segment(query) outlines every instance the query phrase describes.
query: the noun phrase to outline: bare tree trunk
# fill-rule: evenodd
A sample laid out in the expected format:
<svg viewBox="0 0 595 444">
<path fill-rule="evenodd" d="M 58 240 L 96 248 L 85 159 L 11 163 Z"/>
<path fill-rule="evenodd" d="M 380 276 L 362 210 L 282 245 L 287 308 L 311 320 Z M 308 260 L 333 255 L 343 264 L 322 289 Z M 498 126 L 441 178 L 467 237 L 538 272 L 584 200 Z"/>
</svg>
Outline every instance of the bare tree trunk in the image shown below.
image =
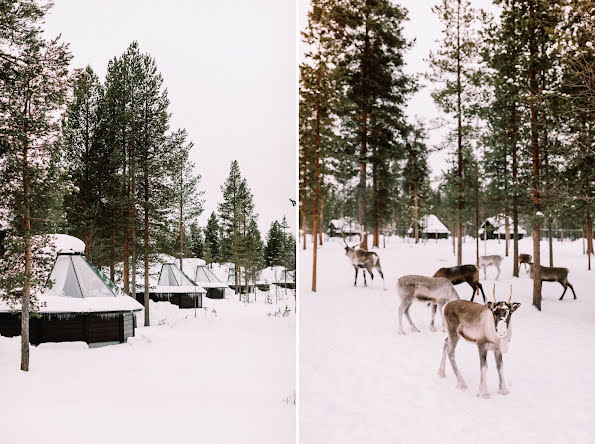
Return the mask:
<svg viewBox="0 0 595 444">
<path fill-rule="evenodd" d="M 314 194 L 313 223 L 312 227 L 313 237 L 313 254 L 312 277 L 312 291 L 316 293 L 317 251 L 318 244 L 317 241 L 317 237 L 319 229 L 318 225 L 319 219 L 320 169 L 320 132 L 321 106 L 320 99 L 317 97 L 316 106 L 316 124 L 315 147 L 315 164 L 314 187 Z M 318 68 L 317 78 L 318 88 L 320 88 L 321 76 L 322 74 L 320 64 Z"/>
<path fill-rule="evenodd" d="M 149 191 L 148 168 L 146 161 L 145 160 L 144 173 L 144 198 L 145 202 L 144 211 L 144 282 L 144 326 L 150 326 L 150 315 L 149 282 Z"/>
<path fill-rule="evenodd" d="M 513 206 L 512 210 L 513 228 L 513 277 L 519 277 L 519 262 L 518 254 L 519 256 L 518 239 L 518 200 L 517 191 L 518 187 L 517 180 L 517 173 L 518 169 L 517 158 L 517 144 L 516 144 L 518 128 L 517 129 L 516 106 L 514 103 L 511 107 L 511 119 L 512 123 L 511 132 L 512 156 L 512 171 L 513 193 Z"/>
<path fill-rule="evenodd" d="M 462 93 L 461 74 L 462 67 L 461 62 L 460 22 L 460 13 L 461 3 L 460 0 L 457 3 L 457 41 L 456 45 L 457 61 L 457 77 L 456 81 L 457 97 L 457 182 L 458 194 L 457 198 L 458 204 L 457 218 L 458 236 L 457 265 L 462 265 L 462 233 L 463 229 L 462 224 L 463 198 L 463 174 L 462 143 L 462 102 L 461 97 Z"/>
<path fill-rule="evenodd" d="M 29 371 L 29 331 L 30 309 L 31 262 L 31 238 L 30 240 L 31 230 L 30 207 L 28 164 L 28 143 L 24 142 L 23 153 L 23 199 L 24 221 L 25 261 L 24 267 L 25 269 L 24 284 L 22 292 L 21 329 L 21 371 Z M 24 123 L 24 133 L 27 137 L 28 132 L 27 123 Z M 24 108 L 26 113 L 27 107 Z"/>
<path fill-rule="evenodd" d="M 132 138 L 131 136 L 130 165 L 131 189 L 130 216 L 131 224 L 131 236 L 132 274 L 131 278 L 132 282 L 131 288 L 132 298 L 136 300 L 136 289 L 137 259 L 136 246 L 137 242 L 136 237 L 136 201 L 135 160 L 135 105 L 134 94 L 132 94 L 132 109 L 131 130 Z"/>
<path fill-rule="evenodd" d="M 540 188 L 539 165 L 539 137 L 538 128 L 537 101 L 538 91 L 536 77 L 536 67 L 537 47 L 535 34 L 536 30 L 534 4 L 530 0 L 529 7 L 529 50 L 530 54 L 529 69 L 530 96 L 531 130 L 531 142 L 532 164 L 533 186 L 531 197 L 534 213 L 533 242 L 534 278 L 533 289 L 533 304 L 537 309 L 541 311 L 541 286 L 542 288 L 540 273 L 540 245 L 541 229 L 540 225 L 541 203 Z"/>
<path fill-rule="evenodd" d="M 590 212 L 590 208 L 587 211 L 587 220 L 586 224 L 587 230 L 587 246 L 588 266 L 588 270 L 591 270 L 591 255 L 594 254 L 593 239 L 593 233 L 592 220 Z"/>
<path fill-rule="evenodd" d="M 552 222 L 550 218 L 548 221 L 548 234 L 549 240 L 548 238 L 549 248 L 549 266 L 551 267 L 555 266 L 553 264 L 553 239 Z"/>
<path fill-rule="evenodd" d="M 418 182 L 414 183 L 414 228 L 415 240 L 415 244 L 419 244 L 419 238 L 418 227 L 419 223 L 418 218 L 418 204 L 417 183 Z"/>
</svg>

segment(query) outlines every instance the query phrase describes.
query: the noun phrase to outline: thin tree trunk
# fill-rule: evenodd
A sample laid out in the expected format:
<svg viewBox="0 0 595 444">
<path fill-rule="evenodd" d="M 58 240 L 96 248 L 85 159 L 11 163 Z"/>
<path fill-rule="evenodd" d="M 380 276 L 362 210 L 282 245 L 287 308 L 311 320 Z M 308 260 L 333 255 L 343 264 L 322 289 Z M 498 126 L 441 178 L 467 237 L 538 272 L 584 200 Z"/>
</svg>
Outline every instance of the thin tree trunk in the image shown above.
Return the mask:
<svg viewBox="0 0 595 444">
<path fill-rule="evenodd" d="M 418 221 L 418 207 L 417 182 L 415 182 L 414 185 L 414 228 L 415 240 L 415 244 L 419 244 Z"/>
<path fill-rule="evenodd" d="M 518 167 L 517 160 L 517 145 L 516 143 L 518 130 L 516 112 L 516 106 L 514 103 L 511 107 L 511 131 L 512 165 L 512 181 L 513 189 L 512 194 L 513 206 L 512 210 L 513 228 L 513 277 L 519 277 L 519 268 L 518 257 L 519 253 L 518 242 L 518 202 L 517 189 L 518 191 L 517 176 Z"/>
<path fill-rule="evenodd" d="M 30 309 L 31 260 L 31 228 L 29 191 L 28 158 L 28 143 L 26 140 L 23 147 L 23 199 L 24 221 L 25 262 L 24 266 L 25 270 L 24 283 L 22 294 L 21 329 L 21 371 L 29 371 L 29 331 Z M 24 125 L 24 135 L 28 138 L 28 133 L 27 122 Z M 27 106 L 25 106 L 25 114 L 27 111 Z"/>
<path fill-rule="evenodd" d="M 538 128 L 537 101 L 536 60 L 537 55 L 535 14 L 533 1 L 529 1 L 529 50 L 530 54 L 529 73 L 530 92 L 531 134 L 531 142 L 532 164 L 533 186 L 531 197 L 534 213 L 533 241 L 534 271 L 533 298 L 533 304 L 537 309 L 541 311 L 541 288 L 540 265 L 540 245 L 541 229 L 540 225 L 541 203 L 540 188 L 539 165 L 539 137 Z"/>
<path fill-rule="evenodd" d="M 150 314 L 149 283 L 149 189 L 148 166 L 145 158 L 144 167 L 144 233 L 143 237 L 144 245 L 144 301 L 144 326 L 150 326 Z"/>
<path fill-rule="evenodd" d="M 590 209 L 587 209 L 587 220 L 586 224 L 587 232 L 587 246 L 588 266 L 588 270 L 591 270 L 591 255 L 594 254 L 593 237 L 593 231 L 592 220 L 590 212 Z"/>
<path fill-rule="evenodd" d="M 315 165 L 314 184 L 313 223 L 312 227 L 313 237 L 313 254 L 312 277 L 312 291 L 316 293 L 317 250 L 318 246 L 317 237 L 319 230 L 318 224 L 319 222 L 320 172 L 320 131 L 321 107 L 320 98 L 317 96 L 316 105 L 316 123 L 315 146 Z M 319 90 L 322 76 L 321 67 L 319 63 L 317 75 L 317 83 Z"/>
<path fill-rule="evenodd" d="M 457 182 L 458 194 L 457 199 L 458 203 L 457 210 L 458 241 L 457 260 L 457 265 L 462 265 L 462 233 L 463 229 L 462 224 L 463 198 L 463 175 L 462 166 L 463 162 L 462 155 L 462 101 L 461 97 L 462 93 L 461 74 L 461 53 L 460 30 L 460 15 L 461 1 L 457 1 L 457 41 L 456 45 L 457 61 L 457 77 L 456 81 L 457 99 L 457 176 L 458 184 Z"/>
<path fill-rule="evenodd" d="M 135 107 L 134 92 L 132 98 L 131 140 L 130 161 L 131 194 L 130 209 L 131 231 L 131 254 L 132 258 L 131 293 L 132 298 L 136 301 L 136 295 L 137 253 L 136 248 L 137 244 L 136 235 L 136 199 L 135 156 Z"/>
</svg>

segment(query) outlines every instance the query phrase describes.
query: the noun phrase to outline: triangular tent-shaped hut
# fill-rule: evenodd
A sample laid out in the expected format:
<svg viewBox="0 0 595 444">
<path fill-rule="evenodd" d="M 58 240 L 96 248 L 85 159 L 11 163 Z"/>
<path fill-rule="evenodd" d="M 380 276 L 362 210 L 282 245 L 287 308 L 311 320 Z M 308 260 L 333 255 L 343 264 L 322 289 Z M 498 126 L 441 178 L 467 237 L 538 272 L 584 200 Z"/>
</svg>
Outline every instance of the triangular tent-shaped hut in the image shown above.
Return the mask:
<svg viewBox="0 0 595 444">
<path fill-rule="evenodd" d="M 134 336 L 135 320 L 133 313 L 142 309 L 141 305 L 123 292 L 84 257 L 84 243 L 78 239 L 67 235 L 52 235 L 57 255 L 54 266 L 48 279 L 47 290 L 38 297 L 43 305 L 39 311 L 39 316 L 30 318 L 30 341 L 34 344 L 45 342 L 82 341 L 89 343 L 112 342 L 125 342 L 128 337 Z M 0 334 L 4 336 L 20 336 L 20 321 L 18 316 L 20 309 L 16 312 L 5 303 L 0 303 Z"/>
<path fill-rule="evenodd" d="M 206 294 L 206 290 L 188 277 L 175 263 L 171 262 L 162 264 L 158 279 L 157 286 L 149 288 L 149 298 L 155 301 L 168 301 L 175 305 L 177 305 L 181 308 L 202 308 L 202 296 Z M 138 296 L 142 297 L 142 294 Z"/>
<path fill-rule="evenodd" d="M 197 265 L 194 277 L 194 281 L 201 286 L 207 290 L 206 297 L 214 299 L 220 299 L 225 297 L 225 289 L 228 288 L 226 284 L 220 281 L 206 265 Z"/>
</svg>

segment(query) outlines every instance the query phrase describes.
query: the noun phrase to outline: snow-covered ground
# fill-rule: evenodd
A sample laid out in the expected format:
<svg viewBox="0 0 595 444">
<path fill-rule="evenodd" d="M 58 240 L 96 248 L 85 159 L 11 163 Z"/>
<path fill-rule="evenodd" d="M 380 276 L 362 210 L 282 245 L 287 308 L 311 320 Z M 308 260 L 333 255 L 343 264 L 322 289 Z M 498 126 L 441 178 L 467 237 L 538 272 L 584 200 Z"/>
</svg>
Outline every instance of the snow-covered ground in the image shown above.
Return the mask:
<svg viewBox="0 0 595 444">
<path fill-rule="evenodd" d="M 20 338 L 0 338 L 0 442 L 12 444 L 38 442 L 49 443 L 187 443 L 194 442 L 217 443 L 293 443 L 295 439 L 295 306 L 293 292 L 277 304 L 264 304 L 264 292 L 258 292 L 256 303 L 244 304 L 228 291 L 225 300 L 202 299 L 206 309 L 199 309 L 195 318 L 193 309 L 179 309 L 167 302 L 151 303 L 152 327 L 136 329 L 136 337 L 123 344 L 92 348 L 83 343 L 50 343 L 31 348 L 31 369 L 27 374 L 19 370 Z M 269 312 L 284 312 L 286 304 L 291 312 L 285 316 L 268 316 Z M 145 315 L 140 311 L 137 318 L 141 326 Z M 275 302 L 274 288 L 270 291 Z"/>
<path fill-rule="evenodd" d="M 569 280 L 574 286 L 578 299 L 574 300 L 569 288 L 563 301 L 557 301 L 563 289 L 558 283 L 544 283 L 542 313 L 532 307 L 532 281 L 524 270 L 518 278 L 512 278 L 512 257 L 504 258 L 500 280 L 494 281 L 496 270 L 488 270 L 488 279 L 482 283 L 487 297 L 491 298 L 494 282 L 498 299 L 508 299 L 511 283 L 513 287 L 513 300 L 523 303 L 512 317 L 513 333 L 509 352 L 504 355 L 504 372 L 511 393 L 507 396 L 498 395 L 498 380 L 493 353 L 488 354 L 488 388 L 491 400 L 476 397 L 480 378 L 478 353 L 476 345 L 461 340 L 457 348 L 457 363 L 469 387 L 466 391 L 458 390 L 452 369 L 447 360 L 446 379 L 437 377 L 445 334 L 429 332 L 430 307 L 414 301 L 410 314 L 421 332 L 413 334 L 404 318 L 405 337 L 397 334 L 397 278 L 406 274 L 432 275 L 439 267 L 455 265 L 451 240 L 429 241 L 418 246 L 393 237 L 386 248 L 378 250 L 388 290 L 384 291 L 378 277 L 365 289 L 361 275 L 357 289 L 353 287 L 354 270 L 345 256 L 342 241 L 328 242 L 318 252 L 318 293 L 311 293 L 312 250 L 300 251 L 300 442 L 305 443 L 499 443 L 594 443 L 595 436 L 595 271 L 587 271 L 587 260 L 580 242 L 554 242 L 554 265 L 570 268 Z M 475 243 L 468 238 L 464 246 L 463 263 L 475 263 Z M 488 241 L 487 254 L 504 254 L 504 242 Z M 462 299 L 470 299 L 472 290 L 466 283 L 455 287 Z M 531 238 L 520 241 L 520 253 L 532 253 Z M 542 242 L 542 261 L 547 261 L 547 244 Z M 441 322 L 437 315 L 437 325 L 440 330 Z M 480 255 L 485 254 L 482 241 Z"/>
</svg>

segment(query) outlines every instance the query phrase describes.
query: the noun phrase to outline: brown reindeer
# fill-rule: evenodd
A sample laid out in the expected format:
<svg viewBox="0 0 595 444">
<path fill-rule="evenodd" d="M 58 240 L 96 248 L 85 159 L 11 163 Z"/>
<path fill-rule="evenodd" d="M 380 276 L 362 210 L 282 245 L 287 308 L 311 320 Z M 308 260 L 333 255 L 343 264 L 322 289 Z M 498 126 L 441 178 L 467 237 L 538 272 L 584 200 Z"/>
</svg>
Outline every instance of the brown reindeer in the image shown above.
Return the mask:
<svg viewBox="0 0 595 444">
<path fill-rule="evenodd" d="M 559 300 L 562 300 L 568 288 L 572 290 L 575 299 L 577 299 L 576 294 L 574 290 L 572 285 L 568 281 L 568 275 L 569 271 L 568 268 L 560 267 L 552 267 L 540 266 L 540 277 L 541 281 L 552 282 L 558 282 L 565 288 Z M 532 262 L 530 265 L 530 277 L 534 280 L 534 267 Z"/>
<path fill-rule="evenodd" d="M 358 272 L 361 267 L 364 279 L 364 286 L 367 286 L 365 270 L 367 270 L 373 280 L 374 278 L 373 270 L 376 269 L 380 275 L 383 281 L 383 286 L 386 290 L 384 283 L 384 277 L 381 268 L 378 255 L 374 252 L 370 252 L 361 248 L 352 247 L 347 244 L 342 226 L 341 232 L 345 245 L 346 256 L 350 259 L 355 271 L 354 287 L 357 285 Z M 363 238 L 362 234 L 358 233 L 361 242 Z"/>
<path fill-rule="evenodd" d="M 527 271 L 528 267 L 533 262 L 532 259 L 532 255 L 528 254 L 519 254 L 518 259 L 519 267 L 521 266 L 519 265 L 525 264 L 525 271 Z"/>
<path fill-rule="evenodd" d="M 476 266 L 471 264 L 457 266 L 440 268 L 434 275 L 433 277 L 443 277 L 448 279 L 454 286 L 466 282 L 472 287 L 473 291 L 471 299 L 473 302 L 475 294 L 481 291 L 484 303 L 487 301 L 481 284 L 476 278 L 478 271 Z"/>
<path fill-rule="evenodd" d="M 521 303 L 511 303 L 512 293 L 512 285 L 511 292 L 508 302 L 501 301 L 497 302 L 494 295 L 494 302 L 489 302 L 485 305 L 478 304 L 463 300 L 453 301 L 446 304 L 444 311 L 448 335 L 445 341 L 441 362 L 438 374 L 443 379 L 446 375 L 445 371 L 446 357 L 448 356 L 457 379 L 457 387 L 463 390 L 467 388 L 455 361 L 455 349 L 460 338 L 476 343 L 479 351 L 481 379 L 478 396 L 485 398 L 490 398 L 486 383 L 487 367 L 487 354 L 491 349 L 494 353 L 499 377 L 499 393 L 503 395 L 509 394 L 503 372 L 502 354 L 507 352 L 512 333 L 510 320 L 513 312 L 518 309 Z"/>
</svg>

